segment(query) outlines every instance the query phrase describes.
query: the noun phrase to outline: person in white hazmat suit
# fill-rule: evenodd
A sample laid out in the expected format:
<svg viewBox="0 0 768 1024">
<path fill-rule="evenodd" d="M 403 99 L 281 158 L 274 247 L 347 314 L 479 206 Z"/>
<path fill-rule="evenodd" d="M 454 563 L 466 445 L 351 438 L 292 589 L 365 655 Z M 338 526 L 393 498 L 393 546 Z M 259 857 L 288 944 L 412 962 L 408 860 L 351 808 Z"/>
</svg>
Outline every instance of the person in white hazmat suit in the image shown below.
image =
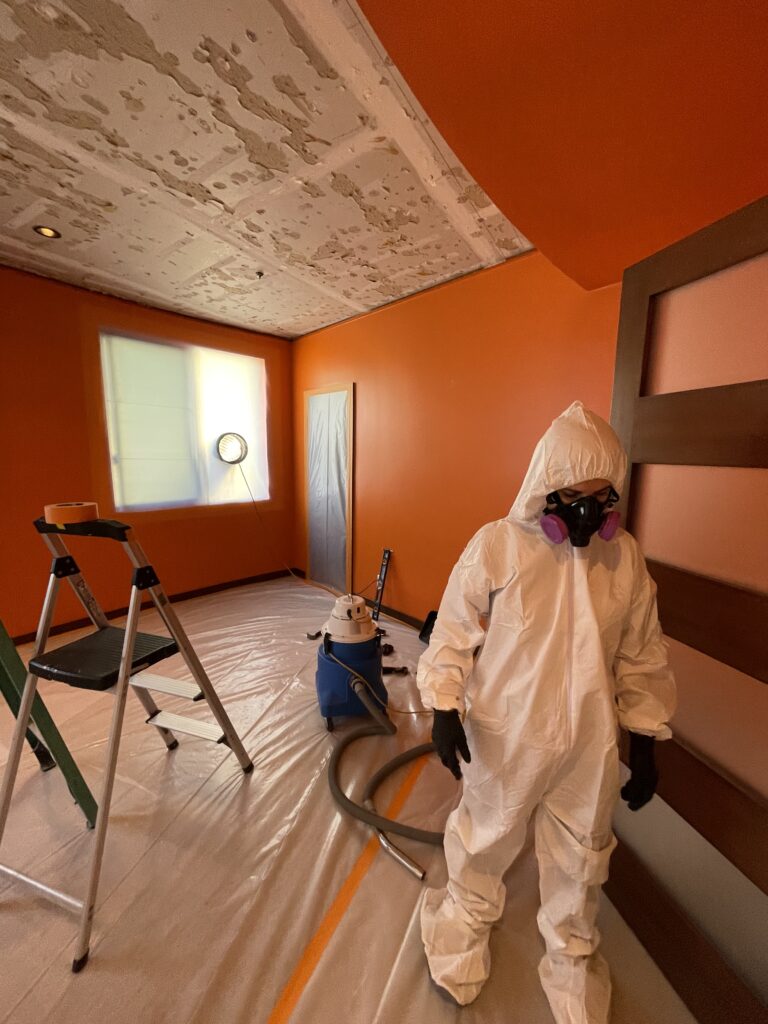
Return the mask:
<svg viewBox="0 0 768 1024">
<path fill-rule="evenodd" d="M 657 617 L 655 589 L 635 539 L 618 527 L 618 513 L 610 510 L 623 484 L 628 460 L 611 426 L 576 402 L 554 421 L 537 446 L 521 490 L 508 516 L 483 527 L 471 540 L 451 574 L 426 652 L 419 661 L 417 681 L 425 706 L 434 709 L 433 739 L 442 761 L 460 778 L 457 751 L 465 762 L 462 798 L 447 822 L 444 845 L 448 871 L 447 889 L 426 891 L 421 911 L 422 936 L 433 981 L 462 1005 L 475 1000 L 490 972 L 490 929 L 502 914 L 506 892 L 502 877 L 524 845 L 529 818 L 534 818 L 541 901 L 537 922 L 547 948 L 538 972 L 557 1024 L 603 1024 L 608 1020 L 611 990 L 607 964 L 596 951 L 600 938 L 595 924 L 600 890 L 615 843 L 610 821 L 619 791 L 618 726 L 630 731 L 630 779 L 621 792 L 633 811 L 651 799 L 657 780 L 653 751 L 654 740 L 669 738 L 676 691 Z"/>
</svg>

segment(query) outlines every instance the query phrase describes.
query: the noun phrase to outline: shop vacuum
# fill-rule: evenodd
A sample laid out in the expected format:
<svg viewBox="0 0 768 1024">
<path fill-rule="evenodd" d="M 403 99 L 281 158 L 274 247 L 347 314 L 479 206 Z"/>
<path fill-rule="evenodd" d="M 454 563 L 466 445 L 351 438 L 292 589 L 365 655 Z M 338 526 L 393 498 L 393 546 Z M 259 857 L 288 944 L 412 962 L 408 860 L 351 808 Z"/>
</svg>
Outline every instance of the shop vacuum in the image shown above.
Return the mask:
<svg viewBox="0 0 768 1024">
<path fill-rule="evenodd" d="M 366 681 L 382 706 L 386 708 L 388 697 L 383 681 L 381 633 L 369 614 L 365 599 L 350 594 L 337 598 L 329 620 L 321 628 L 322 642 L 318 650 L 316 685 L 321 715 L 325 718 L 328 729 L 332 731 L 334 717 L 367 715 L 367 709 L 350 685 L 350 673 L 353 672 Z"/>
<path fill-rule="evenodd" d="M 328 778 L 332 796 L 343 810 L 373 828 L 383 848 L 419 879 L 424 880 L 425 871 L 389 839 L 388 832 L 435 845 L 442 845 L 444 834 L 415 828 L 377 814 L 373 797 L 384 780 L 401 766 L 436 749 L 432 743 L 422 744 L 400 754 L 377 771 L 364 788 L 361 804 L 355 803 L 342 791 L 338 778 L 342 756 L 350 745 L 362 737 L 396 734 L 397 728 L 387 714 L 388 697 L 382 676 L 381 632 L 372 619 L 364 599 L 353 594 L 337 598 L 330 618 L 321 629 L 322 641 L 318 650 L 316 685 L 320 711 L 330 730 L 335 716 L 369 716 L 373 719 L 339 739 L 329 762 Z"/>
</svg>

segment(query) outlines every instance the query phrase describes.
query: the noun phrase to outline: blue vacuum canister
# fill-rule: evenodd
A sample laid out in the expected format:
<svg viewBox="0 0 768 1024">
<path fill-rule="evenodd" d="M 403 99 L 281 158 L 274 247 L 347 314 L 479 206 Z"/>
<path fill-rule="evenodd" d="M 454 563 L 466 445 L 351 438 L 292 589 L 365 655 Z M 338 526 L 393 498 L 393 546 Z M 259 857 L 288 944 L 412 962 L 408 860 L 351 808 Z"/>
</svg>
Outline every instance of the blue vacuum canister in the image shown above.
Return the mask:
<svg viewBox="0 0 768 1024">
<path fill-rule="evenodd" d="M 384 707 L 387 703 L 387 693 L 382 680 L 382 657 L 380 636 L 363 598 L 351 594 L 337 598 L 330 618 L 322 628 L 323 640 L 318 650 L 316 686 L 321 715 L 325 718 L 328 729 L 332 730 L 334 717 L 351 716 L 368 716 L 368 711 L 351 687 L 351 671 L 364 678 Z"/>
</svg>

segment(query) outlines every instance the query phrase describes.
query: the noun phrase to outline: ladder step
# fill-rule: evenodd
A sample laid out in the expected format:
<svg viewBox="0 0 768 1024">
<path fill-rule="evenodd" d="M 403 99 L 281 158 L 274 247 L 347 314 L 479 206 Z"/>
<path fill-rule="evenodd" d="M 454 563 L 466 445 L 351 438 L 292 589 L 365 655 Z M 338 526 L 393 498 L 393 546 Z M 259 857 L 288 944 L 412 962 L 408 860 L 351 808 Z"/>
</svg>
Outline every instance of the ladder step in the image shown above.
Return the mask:
<svg viewBox="0 0 768 1024">
<path fill-rule="evenodd" d="M 63 682 L 75 687 L 102 691 L 110 688 L 117 682 L 125 633 L 125 629 L 107 626 L 49 652 L 43 652 L 28 663 L 30 671 L 42 678 Z M 134 673 L 178 653 L 177 643 L 170 637 L 137 633 L 133 651 L 131 672 Z"/>
<path fill-rule="evenodd" d="M 148 724 L 161 728 L 206 739 L 218 743 L 224 742 L 225 738 L 220 726 L 216 723 L 211 723 L 190 718 L 165 711 L 161 711 L 147 720 Z"/>
<path fill-rule="evenodd" d="M 130 678 L 130 682 L 133 687 L 146 689 L 196 701 L 204 698 L 199 686 L 195 683 L 171 678 L 147 672 L 142 672 Z"/>
</svg>

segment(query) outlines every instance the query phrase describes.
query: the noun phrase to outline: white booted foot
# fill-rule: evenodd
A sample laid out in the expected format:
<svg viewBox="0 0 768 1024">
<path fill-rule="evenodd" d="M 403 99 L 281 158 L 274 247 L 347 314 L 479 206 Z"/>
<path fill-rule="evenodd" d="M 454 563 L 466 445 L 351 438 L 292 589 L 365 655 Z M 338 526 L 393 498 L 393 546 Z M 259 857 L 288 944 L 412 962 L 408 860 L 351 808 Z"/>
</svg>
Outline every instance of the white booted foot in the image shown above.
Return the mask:
<svg viewBox="0 0 768 1024">
<path fill-rule="evenodd" d="M 539 975 L 556 1024 L 608 1024 L 610 1018 L 611 984 L 608 966 L 604 958 L 597 953 L 586 956 L 566 956 L 562 954 L 546 953 L 539 965 Z"/>
<path fill-rule="evenodd" d="M 458 1005 L 467 1005 L 477 998 L 490 972 L 490 959 L 489 942 L 491 926 L 475 921 L 452 898 L 446 889 L 425 891 L 421 909 L 421 931 L 431 976 L 436 985 L 447 992 Z"/>
</svg>

